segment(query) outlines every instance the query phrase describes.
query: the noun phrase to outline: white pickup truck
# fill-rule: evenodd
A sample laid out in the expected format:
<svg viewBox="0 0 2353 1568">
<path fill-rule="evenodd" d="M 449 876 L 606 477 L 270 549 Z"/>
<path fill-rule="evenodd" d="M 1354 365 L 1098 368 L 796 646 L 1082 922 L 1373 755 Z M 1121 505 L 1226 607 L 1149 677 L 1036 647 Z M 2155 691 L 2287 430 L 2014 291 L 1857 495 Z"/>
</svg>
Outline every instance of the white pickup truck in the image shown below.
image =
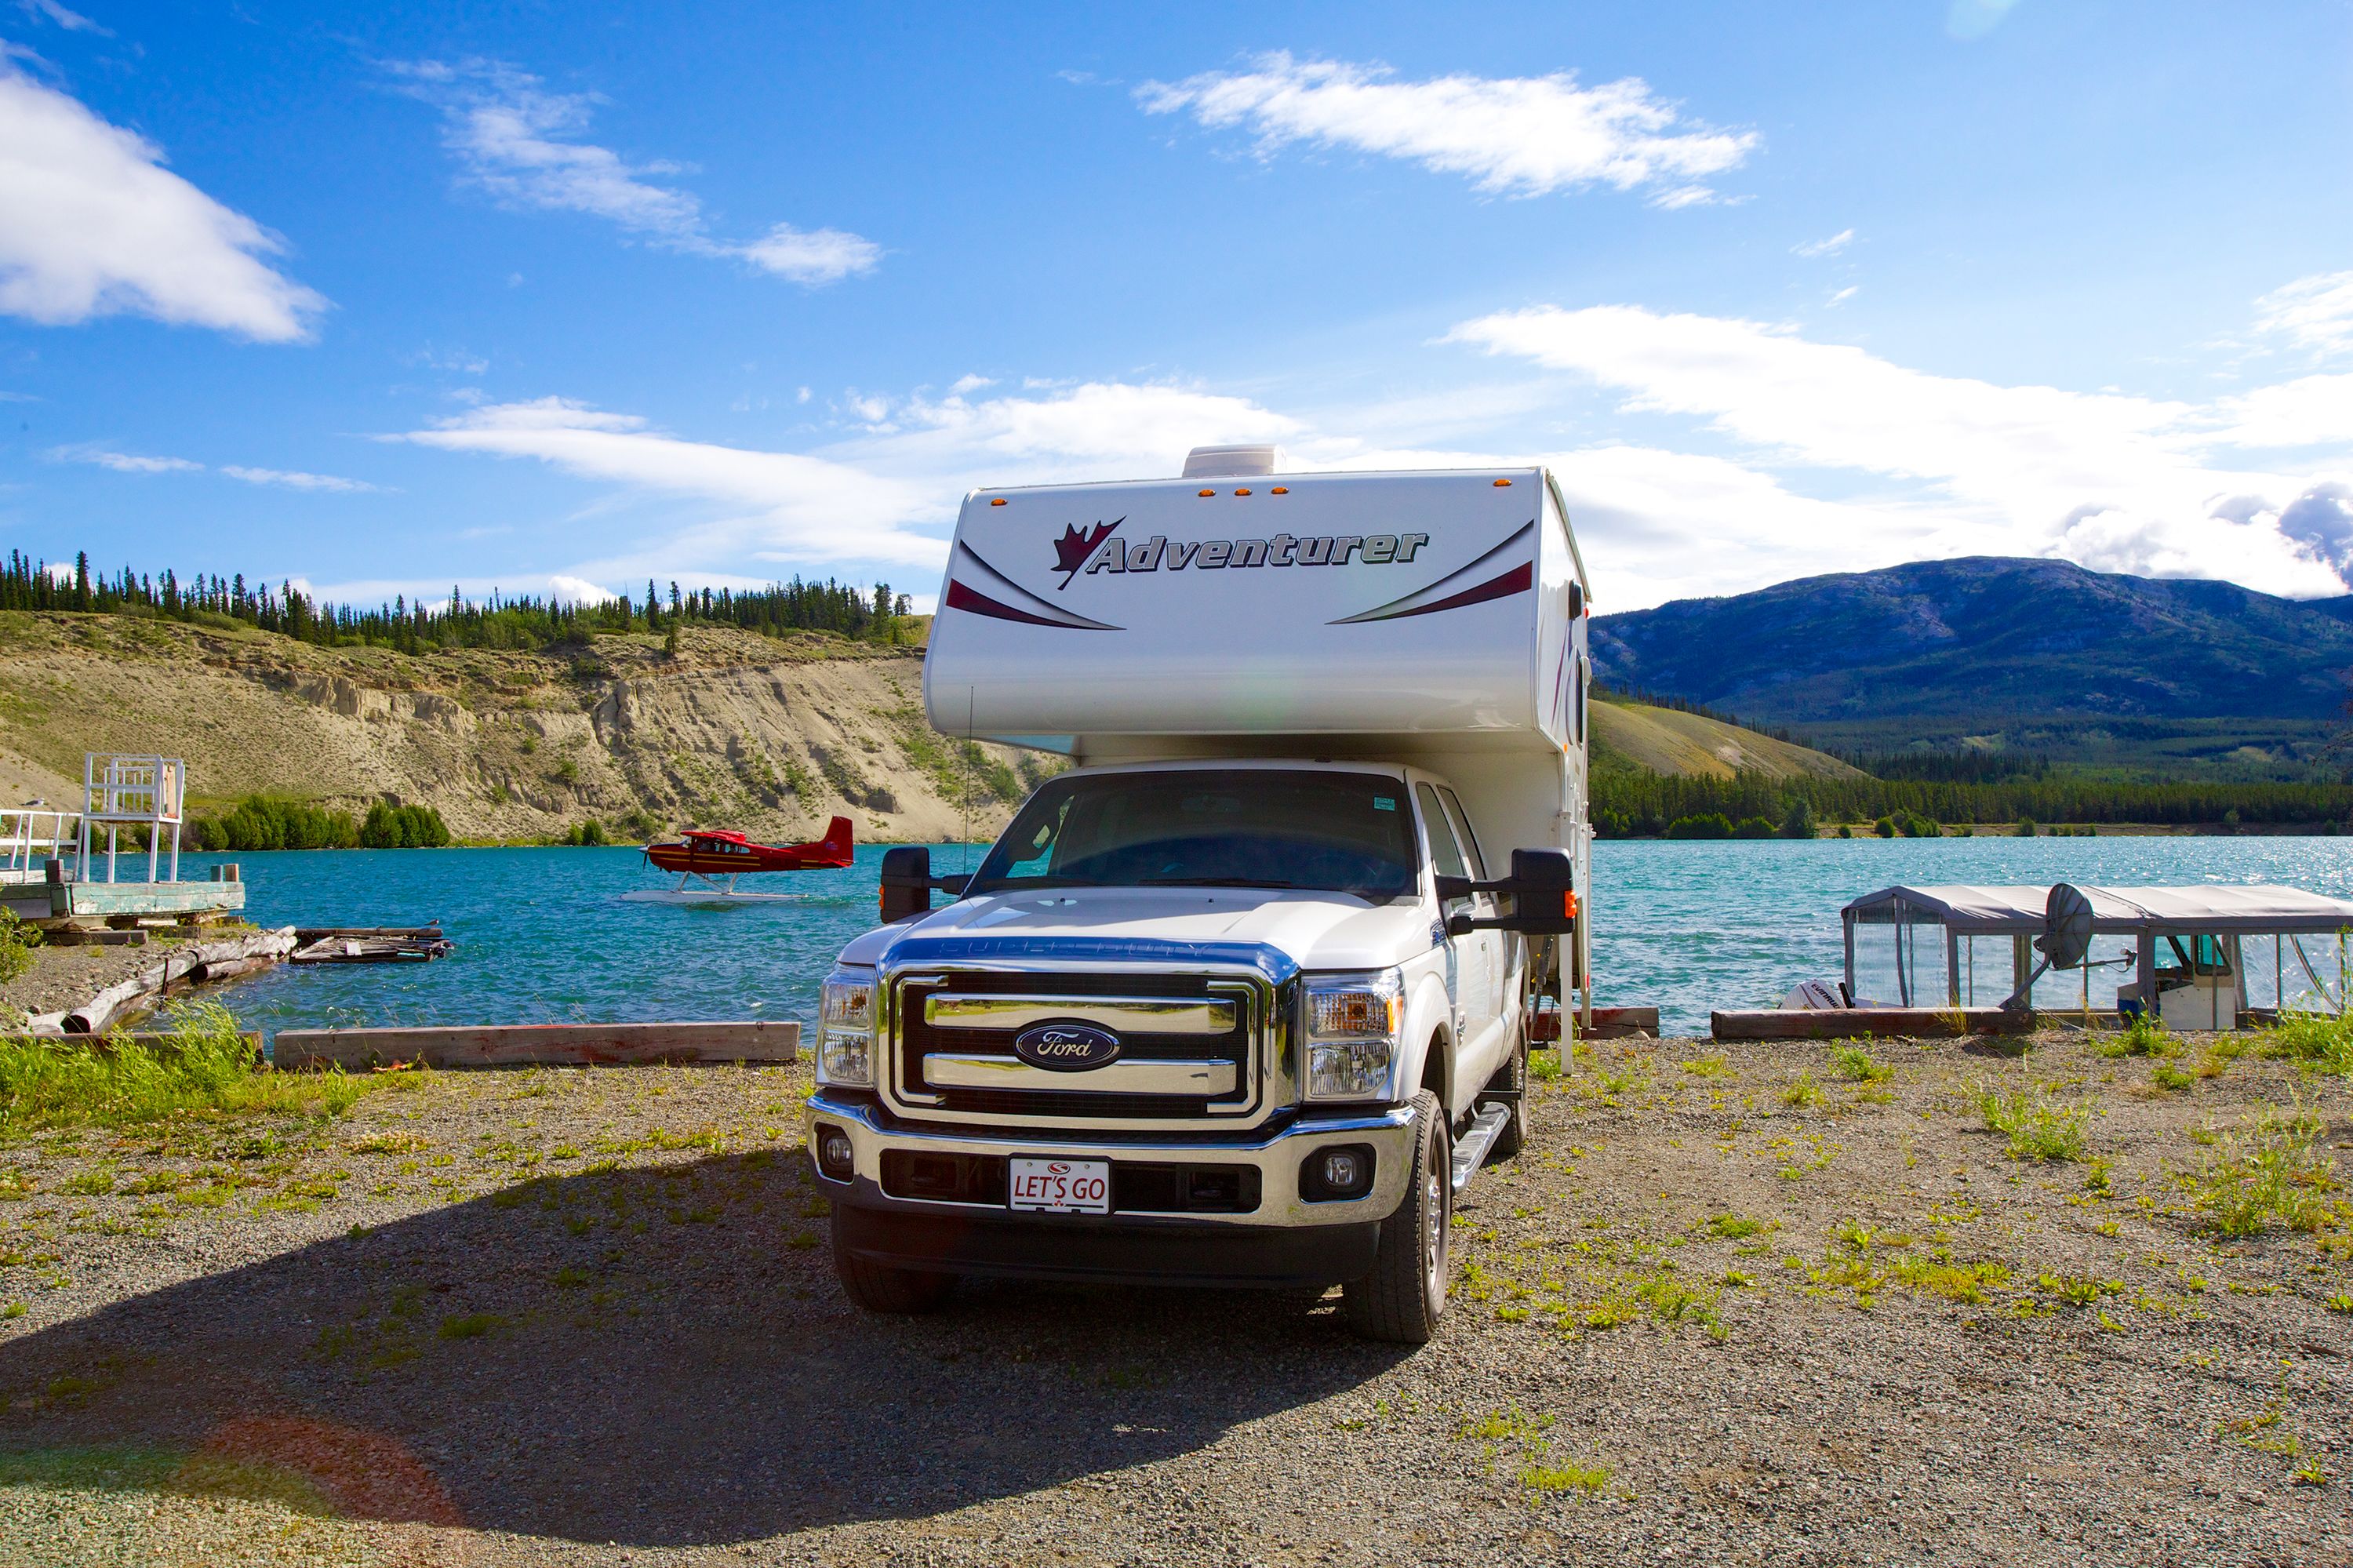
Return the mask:
<svg viewBox="0 0 2353 1568">
<path fill-rule="evenodd" d="M 965 501 L 924 671 L 928 715 L 942 732 L 1058 751 L 1078 765 L 1041 784 L 969 876 L 936 875 L 920 847 L 885 855 L 880 927 L 849 943 L 824 986 L 807 1143 L 831 1208 L 835 1263 L 849 1295 L 870 1310 L 923 1311 L 971 1274 L 1276 1287 L 1342 1286 L 1350 1325 L 1378 1340 L 1424 1341 L 1445 1310 L 1451 1196 L 1484 1159 L 1520 1148 L 1531 1012 L 1539 991 L 1590 1002 L 1582 895 L 1590 862 L 1586 779 L 1587 584 L 1558 493 L 1543 470 L 1282 475 L 1267 449 L 1197 450 L 1181 480 L 976 492 Z"/>
</svg>

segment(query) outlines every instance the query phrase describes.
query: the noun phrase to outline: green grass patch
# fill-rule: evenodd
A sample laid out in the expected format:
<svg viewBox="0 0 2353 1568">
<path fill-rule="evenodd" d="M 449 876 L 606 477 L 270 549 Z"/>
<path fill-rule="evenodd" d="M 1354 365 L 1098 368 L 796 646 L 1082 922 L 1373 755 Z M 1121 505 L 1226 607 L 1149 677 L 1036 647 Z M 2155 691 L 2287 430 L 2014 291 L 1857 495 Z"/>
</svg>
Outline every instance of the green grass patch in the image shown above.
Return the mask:
<svg viewBox="0 0 2353 1568">
<path fill-rule="evenodd" d="M 2337 1187 L 2332 1160 L 2315 1145 L 2321 1127 L 2320 1117 L 2300 1103 L 2284 1114 L 2268 1105 L 2221 1139 L 2214 1152 L 2205 1158 L 2191 1181 L 2193 1196 L 2210 1228 L 2227 1237 L 2256 1236 L 2274 1224 L 2309 1233 L 2325 1228 L 2333 1219 L 2334 1206 L 2327 1194 Z"/>
<path fill-rule="evenodd" d="M 1977 1090 L 1976 1104 L 1986 1129 L 2005 1136 L 2010 1158 L 2057 1162 L 2073 1161 L 2082 1157 L 2090 1113 L 2088 1103 L 2055 1103 L 2022 1090 L 2005 1097 L 1988 1086 Z"/>
<path fill-rule="evenodd" d="M 2135 1056 L 2148 1057 L 2172 1057 L 2181 1049 L 2179 1041 L 2161 1025 L 2144 1015 L 2136 1018 L 2120 1033 L 2102 1040 L 2097 1048 L 2102 1056 L 2113 1059 Z"/>
<path fill-rule="evenodd" d="M 2313 1070 L 2342 1075 L 2353 1074 L 2353 1017 L 2291 1012 L 2259 1037 L 2259 1049 L 2265 1056 L 2299 1062 Z"/>
<path fill-rule="evenodd" d="M 1843 1076 L 1852 1081 L 1875 1083 L 1885 1081 L 1894 1075 L 1894 1066 L 1880 1062 L 1865 1048 L 1857 1044 L 1834 1045 L 1830 1054 L 1832 1065 Z"/>
<path fill-rule="evenodd" d="M 1574 1465 L 1555 1467 L 1532 1465 L 1522 1469 L 1519 1478 L 1521 1486 L 1532 1493 L 1546 1494 L 1577 1493 L 1588 1496 L 1599 1493 L 1609 1481 L 1612 1472 L 1607 1466 L 1579 1467 Z"/>
<path fill-rule="evenodd" d="M 91 1125 L 114 1126 L 157 1121 L 191 1114 L 269 1113 L 343 1116 L 371 1082 L 332 1071 L 319 1075 L 277 1074 L 257 1063 L 232 1014 L 216 1001 L 181 1003 L 166 1014 L 166 1038 L 150 1044 L 124 1040 L 0 1040 L 0 1133 Z"/>
</svg>

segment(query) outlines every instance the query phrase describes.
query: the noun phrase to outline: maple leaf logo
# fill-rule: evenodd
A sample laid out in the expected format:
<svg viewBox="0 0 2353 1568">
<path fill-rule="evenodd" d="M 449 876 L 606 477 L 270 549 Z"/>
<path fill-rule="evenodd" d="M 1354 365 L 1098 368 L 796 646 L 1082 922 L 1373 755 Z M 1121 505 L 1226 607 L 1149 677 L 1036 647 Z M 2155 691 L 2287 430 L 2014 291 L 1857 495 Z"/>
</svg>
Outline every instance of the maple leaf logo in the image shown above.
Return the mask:
<svg viewBox="0 0 2353 1568">
<path fill-rule="evenodd" d="M 1064 574 L 1059 588 L 1066 589 L 1070 582 L 1124 518 L 1107 524 L 1098 523 L 1084 532 L 1067 524 L 1060 538 L 1054 542 L 1057 561 L 1055 569 Z"/>
</svg>

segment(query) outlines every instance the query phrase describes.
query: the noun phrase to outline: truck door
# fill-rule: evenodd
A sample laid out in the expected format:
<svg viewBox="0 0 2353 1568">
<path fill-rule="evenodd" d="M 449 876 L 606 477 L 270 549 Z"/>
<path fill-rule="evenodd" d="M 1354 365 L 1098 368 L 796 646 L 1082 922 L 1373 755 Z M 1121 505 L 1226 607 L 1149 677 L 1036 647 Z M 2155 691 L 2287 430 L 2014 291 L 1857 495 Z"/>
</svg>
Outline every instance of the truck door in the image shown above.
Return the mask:
<svg viewBox="0 0 2353 1568">
<path fill-rule="evenodd" d="M 1456 962 L 1457 1093 L 1466 1096 L 1482 1086 L 1496 1066 L 1490 1039 L 1498 1022 L 1493 1003 L 1500 934 L 1487 929 L 1449 938 Z M 1437 791 L 1430 783 L 1420 782 L 1415 788 L 1436 871 L 1442 874 L 1467 877 L 1473 874 Z M 1451 902 L 1441 907 L 1441 916 L 1465 911 L 1481 917 L 1492 913 L 1492 901 L 1482 895 Z"/>
<path fill-rule="evenodd" d="M 1493 984 L 1487 1001 L 1490 1016 L 1508 1025 L 1515 1010 L 1525 944 L 1521 938 L 1501 932 L 1482 934 L 1494 938 Z M 1490 876 L 1482 848 L 1456 791 L 1451 787 L 1439 789 L 1461 847 L 1475 879 L 1487 880 Z M 1482 895 L 1479 914 L 1493 916 L 1498 905 L 1492 896 Z"/>
</svg>

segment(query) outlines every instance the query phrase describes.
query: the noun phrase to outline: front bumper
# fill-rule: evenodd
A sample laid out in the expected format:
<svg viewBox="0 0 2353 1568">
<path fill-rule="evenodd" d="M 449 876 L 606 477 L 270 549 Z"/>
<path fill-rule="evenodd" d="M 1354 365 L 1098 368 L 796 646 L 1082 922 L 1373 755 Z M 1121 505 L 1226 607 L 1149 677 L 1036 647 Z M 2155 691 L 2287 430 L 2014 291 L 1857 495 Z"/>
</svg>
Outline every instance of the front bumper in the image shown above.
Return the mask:
<svg viewBox="0 0 2353 1568">
<path fill-rule="evenodd" d="M 1404 1201 L 1415 1137 L 1409 1107 L 1295 1119 L 1276 1129 L 1193 1138 L 1167 1136 L 1103 1139 L 1097 1134 L 1007 1136 L 988 1131 L 944 1128 L 899 1121 L 876 1103 L 820 1091 L 808 1101 L 805 1120 L 812 1162 L 820 1128 L 842 1129 L 853 1148 L 852 1178 L 843 1182 L 817 1171 L 818 1183 L 834 1204 L 838 1235 L 854 1254 L 886 1266 L 1039 1277 L 1247 1285 L 1333 1284 L 1361 1277 L 1370 1269 L 1379 1225 Z M 1047 1157 L 1254 1171 L 1257 1202 L 1248 1213 L 1118 1211 L 1107 1215 L 1014 1213 L 1002 1203 L 896 1196 L 884 1189 L 884 1157 L 900 1154 Z M 1335 1145 L 1368 1146 L 1374 1152 L 1374 1182 L 1361 1198 L 1313 1200 L 1302 1196 L 1301 1168 L 1313 1155 Z"/>
</svg>

